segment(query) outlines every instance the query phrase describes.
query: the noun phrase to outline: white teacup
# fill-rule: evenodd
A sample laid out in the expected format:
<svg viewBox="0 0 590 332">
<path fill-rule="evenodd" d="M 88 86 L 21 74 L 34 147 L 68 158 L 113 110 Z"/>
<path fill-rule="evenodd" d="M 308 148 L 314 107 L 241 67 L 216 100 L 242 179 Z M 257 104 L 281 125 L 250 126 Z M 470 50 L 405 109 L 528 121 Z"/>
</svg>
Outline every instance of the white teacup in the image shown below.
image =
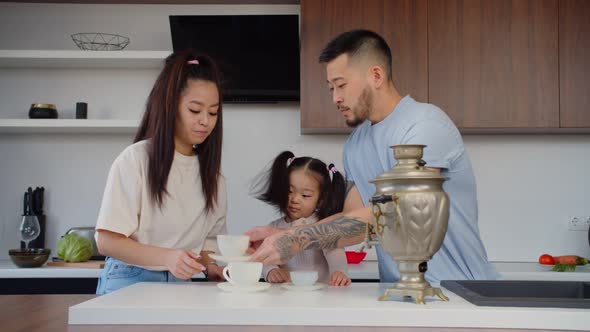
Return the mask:
<svg viewBox="0 0 590 332">
<path fill-rule="evenodd" d="M 226 280 L 231 284 L 235 286 L 250 286 L 254 285 L 258 283 L 262 273 L 263 264 L 259 262 L 229 262 L 227 266 L 223 270 L 223 274 Z"/>
<path fill-rule="evenodd" d="M 317 282 L 318 278 L 318 272 L 316 271 L 291 271 L 290 273 L 290 277 L 293 284 L 293 285 L 298 286 L 311 286 L 315 284 Z"/>
<path fill-rule="evenodd" d="M 217 235 L 217 244 L 219 249 L 222 256 L 227 257 L 235 257 L 244 256 L 249 246 L 249 235 Z"/>
</svg>

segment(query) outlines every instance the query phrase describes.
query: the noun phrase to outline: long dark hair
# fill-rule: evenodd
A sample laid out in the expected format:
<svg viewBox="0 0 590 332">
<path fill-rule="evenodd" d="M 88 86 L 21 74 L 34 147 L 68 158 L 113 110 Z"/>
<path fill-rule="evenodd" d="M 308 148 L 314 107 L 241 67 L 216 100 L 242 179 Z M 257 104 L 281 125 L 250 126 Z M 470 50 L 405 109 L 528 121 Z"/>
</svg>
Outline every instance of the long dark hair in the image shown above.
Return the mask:
<svg viewBox="0 0 590 332">
<path fill-rule="evenodd" d="M 336 170 L 333 164 L 327 165 L 322 161 L 318 159 L 310 157 L 300 157 L 296 158 L 292 152 L 288 151 L 283 151 L 275 158 L 271 167 L 269 170 L 259 175 L 253 188 L 254 194 L 256 198 L 276 207 L 283 215 L 287 215 L 287 209 L 289 198 L 289 190 L 290 188 L 289 177 L 292 172 L 296 170 L 303 170 L 310 171 L 316 178 L 320 184 L 320 195 L 316 213 L 320 220 L 326 217 L 342 211 L 345 197 L 346 185 L 344 177 L 340 172 Z"/>
<path fill-rule="evenodd" d="M 161 207 L 164 200 L 164 194 L 168 193 L 166 189 L 167 180 L 174 157 L 174 151 L 175 147 L 174 138 L 176 118 L 181 94 L 187 86 L 188 80 L 201 80 L 215 83 L 219 92 L 219 106 L 216 125 L 206 140 L 195 148 L 195 152 L 199 161 L 202 190 L 206 198 L 206 207 L 207 213 L 213 209 L 217 200 L 218 188 L 218 180 L 220 173 L 222 146 L 222 107 L 221 76 L 218 68 L 212 59 L 207 56 L 198 54 L 191 50 L 173 53 L 165 59 L 165 64 L 154 85 L 147 100 L 145 113 L 133 142 L 149 139 L 148 154 L 149 158 L 148 171 L 148 185 L 152 199 Z"/>
</svg>

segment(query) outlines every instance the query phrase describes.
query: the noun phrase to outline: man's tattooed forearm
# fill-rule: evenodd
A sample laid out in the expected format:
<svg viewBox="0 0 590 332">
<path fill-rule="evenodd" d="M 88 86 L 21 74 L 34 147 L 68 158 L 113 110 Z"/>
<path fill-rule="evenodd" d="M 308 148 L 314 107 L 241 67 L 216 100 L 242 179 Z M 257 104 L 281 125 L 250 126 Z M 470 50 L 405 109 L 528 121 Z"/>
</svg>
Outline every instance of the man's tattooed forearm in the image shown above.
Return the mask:
<svg viewBox="0 0 590 332">
<path fill-rule="evenodd" d="M 287 233 L 278 238 L 275 243 L 275 246 L 280 256 L 281 262 L 285 263 L 293 257 L 295 253 L 293 248 L 296 243 L 295 238 L 292 234 Z"/>
<path fill-rule="evenodd" d="M 341 216 L 330 222 L 315 224 L 296 229 L 293 234 L 295 240 L 302 250 L 309 249 L 333 249 L 338 247 L 339 240 L 349 238 L 353 238 L 363 234 L 366 230 L 366 223 L 358 219 L 349 217 Z"/>
</svg>

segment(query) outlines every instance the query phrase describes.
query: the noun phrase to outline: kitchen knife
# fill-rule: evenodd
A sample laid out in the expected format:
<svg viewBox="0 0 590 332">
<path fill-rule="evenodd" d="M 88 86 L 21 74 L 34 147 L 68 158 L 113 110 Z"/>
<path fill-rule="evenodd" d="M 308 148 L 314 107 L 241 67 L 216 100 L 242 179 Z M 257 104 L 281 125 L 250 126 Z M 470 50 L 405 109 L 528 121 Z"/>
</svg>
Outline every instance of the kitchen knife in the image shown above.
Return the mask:
<svg viewBox="0 0 590 332">
<path fill-rule="evenodd" d="M 28 210 L 28 214 L 26 215 L 32 215 L 33 213 L 33 192 L 31 187 L 28 187 L 27 191 L 28 195 L 28 204 L 29 202 Z"/>
<path fill-rule="evenodd" d="M 36 215 L 40 215 L 41 213 L 41 202 L 40 193 L 41 195 L 40 189 L 41 188 L 37 187 L 36 188 L 33 192 L 33 213 Z"/>
<path fill-rule="evenodd" d="M 43 214 L 44 196 L 44 187 L 42 187 L 40 188 L 39 199 L 39 214 L 41 215 Z"/>
<path fill-rule="evenodd" d="M 28 215 L 30 215 L 30 209 L 29 211 L 30 205 L 30 194 L 27 192 L 26 191 L 24 195 L 23 206 L 23 216 Z"/>
<path fill-rule="evenodd" d="M 38 187 L 32 191 L 31 204 L 31 209 L 32 214 L 37 214 L 37 191 Z"/>
</svg>

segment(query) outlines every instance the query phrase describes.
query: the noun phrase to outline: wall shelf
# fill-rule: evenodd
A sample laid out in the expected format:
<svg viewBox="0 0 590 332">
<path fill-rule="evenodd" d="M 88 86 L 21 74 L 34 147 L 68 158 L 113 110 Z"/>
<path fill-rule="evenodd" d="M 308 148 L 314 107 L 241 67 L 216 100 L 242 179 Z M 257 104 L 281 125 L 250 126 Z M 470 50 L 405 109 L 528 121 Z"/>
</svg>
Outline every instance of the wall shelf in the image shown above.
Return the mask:
<svg viewBox="0 0 590 332">
<path fill-rule="evenodd" d="M 71 50 L 0 50 L 0 67 L 7 68 L 161 68 L 164 60 L 172 51 L 93 51 Z"/>
<path fill-rule="evenodd" d="M 139 124 L 139 120 L 89 119 L 0 119 L 0 134 L 57 134 L 61 133 L 70 134 L 96 134 L 119 133 L 134 133 L 137 129 Z"/>
</svg>

